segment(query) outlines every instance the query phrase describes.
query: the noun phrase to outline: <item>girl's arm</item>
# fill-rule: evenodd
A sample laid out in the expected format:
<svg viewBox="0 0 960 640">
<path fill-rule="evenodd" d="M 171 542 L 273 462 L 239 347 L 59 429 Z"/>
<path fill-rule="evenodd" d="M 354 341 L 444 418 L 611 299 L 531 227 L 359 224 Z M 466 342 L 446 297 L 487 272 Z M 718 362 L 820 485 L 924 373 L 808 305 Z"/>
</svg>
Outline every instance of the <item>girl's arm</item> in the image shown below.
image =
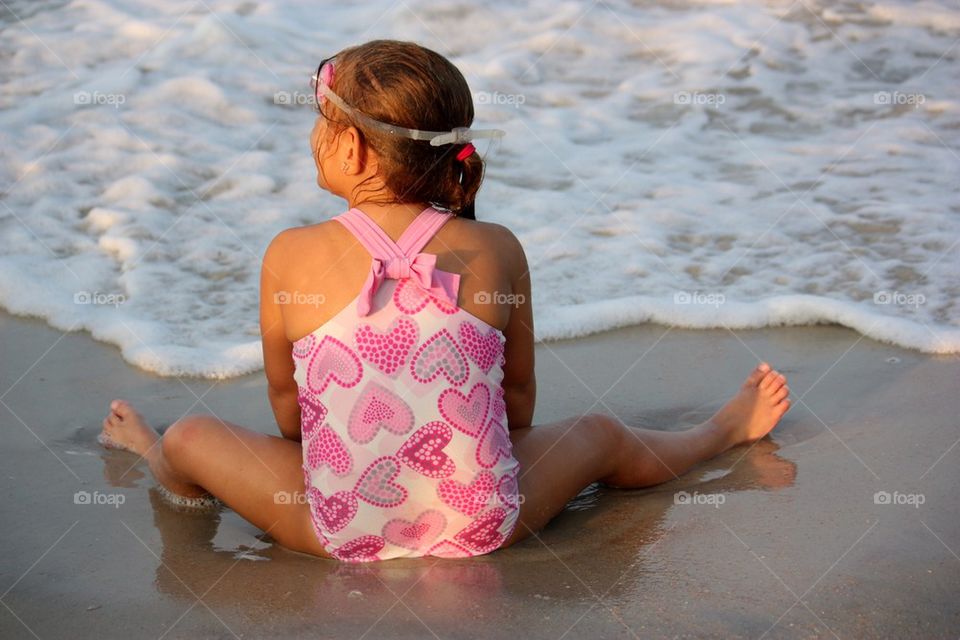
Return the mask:
<svg viewBox="0 0 960 640">
<path fill-rule="evenodd" d="M 536 384 L 534 366 L 534 335 L 530 276 L 527 261 L 522 246 L 513 234 L 504 228 L 504 255 L 508 258 L 512 280 L 513 305 L 504 334 L 506 338 L 504 376 L 502 384 L 505 394 L 506 411 L 509 431 L 531 426 L 534 412 L 536 395 Z"/>
<path fill-rule="evenodd" d="M 285 252 L 284 246 L 288 236 L 287 232 L 281 232 L 271 243 L 265 252 L 261 273 L 260 322 L 264 368 L 268 384 L 268 397 L 282 437 L 301 442 L 300 408 L 298 401 L 298 388 L 294 378 L 294 364 L 292 354 L 292 344 L 286 336 L 282 313 L 282 306 L 275 295 L 281 290 L 280 281 L 281 261 Z"/>
</svg>

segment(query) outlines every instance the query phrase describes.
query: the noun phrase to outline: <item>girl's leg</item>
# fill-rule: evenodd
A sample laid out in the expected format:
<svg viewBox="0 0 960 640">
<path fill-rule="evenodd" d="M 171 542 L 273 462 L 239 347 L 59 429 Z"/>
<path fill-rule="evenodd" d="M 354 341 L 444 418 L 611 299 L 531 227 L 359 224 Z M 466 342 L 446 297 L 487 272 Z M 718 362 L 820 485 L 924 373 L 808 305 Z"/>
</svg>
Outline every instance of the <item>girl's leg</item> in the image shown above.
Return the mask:
<svg viewBox="0 0 960 640">
<path fill-rule="evenodd" d="M 771 430 L 790 406 L 785 378 L 762 362 L 748 377 L 738 394 L 708 422 L 685 431 L 668 432 L 629 427 L 618 420 L 601 414 L 592 414 L 552 424 L 520 429 L 510 432 L 514 455 L 520 464 L 519 492 L 523 496 L 518 523 L 505 547 L 538 531 L 563 509 L 568 502 L 587 486 L 596 481 L 619 488 L 638 488 L 658 484 L 677 477 L 695 465 L 711 458 L 736 445 L 759 440 Z"/>
<path fill-rule="evenodd" d="M 103 422 L 102 441 L 108 446 L 129 450 L 145 458 L 158 481 L 175 494 L 190 497 L 211 493 L 244 518 L 266 532 L 281 545 L 293 550 L 324 557 L 330 557 L 323 549 L 313 529 L 308 505 L 305 501 L 301 446 L 297 442 L 248 430 L 212 416 L 189 416 L 175 423 L 161 436 L 143 420 L 142 416 L 124 401 L 116 400 L 111 405 L 111 413 Z"/>
</svg>

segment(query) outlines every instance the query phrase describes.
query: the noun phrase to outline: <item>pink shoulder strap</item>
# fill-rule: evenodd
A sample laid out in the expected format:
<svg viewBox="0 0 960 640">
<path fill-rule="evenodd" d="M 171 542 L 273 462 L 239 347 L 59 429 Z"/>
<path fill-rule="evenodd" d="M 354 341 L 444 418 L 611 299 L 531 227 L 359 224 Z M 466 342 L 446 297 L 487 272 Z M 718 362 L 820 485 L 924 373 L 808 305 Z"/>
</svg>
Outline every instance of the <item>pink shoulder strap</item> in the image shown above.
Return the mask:
<svg viewBox="0 0 960 640">
<path fill-rule="evenodd" d="M 333 219 L 344 225 L 360 243 L 364 246 L 374 259 L 388 260 L 403 255 L 396 244 L 384 233 L 382 229 L 359 209 L 353 208 Z"/>
<path fill-rule="evenodd" d="M 428 207 L 407 227 L 396 243 L 372 220 L 358 208 L 353 208 L 334 218 L 348 229 L 373 257 L 370 273 L 360 292 L 357 308 L 359 316 L 366 316 L 370 312 L 374 295 L 384 279 L 412 279 L 428 292 L 455 307 L 457 303 L 460 275 L 436 269 L 436 255 L 420 252 L 443 224 L 453 216 Z"/>
<path fill-rule="evenodd" d="M 410 256 L 420 252 L 436 233 L 454 215 L 442 213 L 432 208 L 427 208 L 409 225 L 398 240 L 397 245 L 403 255 Z"/>
</svg>

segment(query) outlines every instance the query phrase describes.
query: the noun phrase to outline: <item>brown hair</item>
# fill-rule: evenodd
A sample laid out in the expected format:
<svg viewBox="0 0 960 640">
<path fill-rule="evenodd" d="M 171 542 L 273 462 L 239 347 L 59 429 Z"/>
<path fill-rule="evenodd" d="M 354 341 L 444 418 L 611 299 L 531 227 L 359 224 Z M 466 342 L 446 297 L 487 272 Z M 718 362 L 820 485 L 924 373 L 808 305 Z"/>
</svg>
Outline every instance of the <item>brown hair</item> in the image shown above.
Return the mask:
<svg viewBox="0 0 960 640">
<path fill-rule="evenodd" d="M 336 56 L 332 88 L 347 104 L 377 120 L 402 127 L 434 131 L 449 131 L 456 127 L 470 127 L 475 116 L 472 95 L 464 77 L 456 67 L 440 54 L 414 43 L 389 40 L 376 40 L 342 50 Z M 374 149 L 379 156 L 380 170 L 378 174 L 394 197 L 381 203 L 400 203 L 424 202 L 474 220 L 474 202 L 483 177 L 483 160 L 475 151 L 461 162 L 455 157 L 464 147 L 458 144 L 431 146 L 428 141 L 414 140 L 386 133 L 354 121 L 328 101 L 323 107 L 323 115 L 333 125 L 330 130 L 332 136 L 352 125 L 360 131 L 362 141 Z"/>
</svg>

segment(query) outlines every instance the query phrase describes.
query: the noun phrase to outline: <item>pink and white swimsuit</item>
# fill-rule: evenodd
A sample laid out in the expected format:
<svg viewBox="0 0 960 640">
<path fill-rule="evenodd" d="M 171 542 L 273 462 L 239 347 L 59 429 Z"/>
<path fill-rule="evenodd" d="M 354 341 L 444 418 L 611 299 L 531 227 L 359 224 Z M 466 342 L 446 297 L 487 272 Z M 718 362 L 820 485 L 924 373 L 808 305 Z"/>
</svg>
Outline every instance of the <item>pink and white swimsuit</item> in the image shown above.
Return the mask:
<svg viewBox="0 0 960 640">
<path fill-rule="evenodd" d="M 427 207 L 395 243 L 365 214 L 356 207 L 336 217 L 373 256 L 370 273 L 357 299 L 324 325 L 294 343 L 295 378 L 299 388 L 305 485 L 314 527 L 327 552 L 340 560 L 357 562 L 416 556 L 466 557 L 495 551 L 510 535 L 518 520 L 518 462 L 512 454 L 502 390 L 504 339 L 502 332 L 456 306 L 460 276 L 435 269 L 436 255 L 419 252 L 452 215 Z"/>
</svg>

